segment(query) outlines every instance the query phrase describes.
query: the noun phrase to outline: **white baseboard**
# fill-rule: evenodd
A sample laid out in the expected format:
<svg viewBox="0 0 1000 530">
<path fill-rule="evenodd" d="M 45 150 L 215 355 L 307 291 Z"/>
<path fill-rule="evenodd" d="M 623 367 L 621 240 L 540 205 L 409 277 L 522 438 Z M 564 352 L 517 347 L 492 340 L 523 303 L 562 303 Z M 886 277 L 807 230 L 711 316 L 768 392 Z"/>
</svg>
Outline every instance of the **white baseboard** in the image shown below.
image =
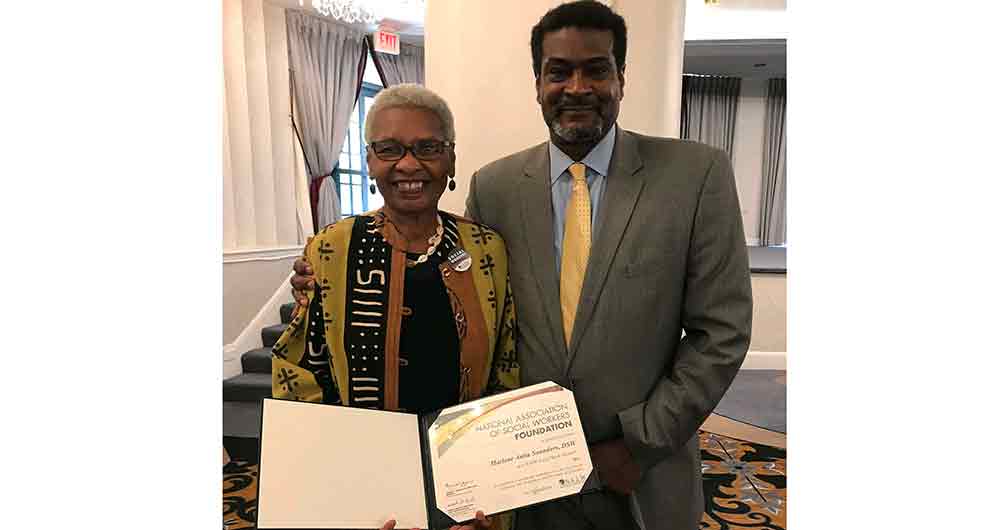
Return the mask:
<svg viewBox="0 0 1000 530">
<path fill-rule="evenodd" d="M 749 351 L 740 369 L 749 370 L 786 370 L 786 352 L 772 352 Z"/>
<path fill-rule="evenodd" d="M 295 245 L 293 246 L 271 247 L 255 249 L 235 249 L 223 252 L 223 264 L 250 262 L 255 261 L 272 261 L 296 258 L 302 255 L 303 245 Z"/>
<path fill-rule="evenodd" d="M 240 359 L 243 353 L 263 346 L 260 333 L 262 328 L 280 323 L 280 305 L 293 301 L 290 293 L 288 281 L 294 273 L 290 273 L 256 315 L 233 342 L 223 346 L 223 358 L 224 378 L 228 378 L 242 374 Z"/>
</svg>

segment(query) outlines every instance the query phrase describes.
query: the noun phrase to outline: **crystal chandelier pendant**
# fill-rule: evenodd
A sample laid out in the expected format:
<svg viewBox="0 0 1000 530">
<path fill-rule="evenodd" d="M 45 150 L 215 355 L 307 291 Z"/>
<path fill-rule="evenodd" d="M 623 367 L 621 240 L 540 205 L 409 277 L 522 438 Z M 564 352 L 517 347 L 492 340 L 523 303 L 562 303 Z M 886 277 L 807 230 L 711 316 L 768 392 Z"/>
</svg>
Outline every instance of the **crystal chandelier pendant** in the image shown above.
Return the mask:
<svg viewBox="0 0 1000 530">
<path fill-rule="evenodd" d="M 362 23 L 370 25 L 380 22 L 388 12 L 398 10 L 423 12 L 426 8 L 426 0 L 312 0 L 312 5 L 315 10 L 324 16 L 335 18 L 347 23 Z M 299 5 L 304 6 L 304 0 L 299 0 Z"/>
<path fill-rule="evenodd" d="M 375 9 L 365 4 L 364 0 L 313 0 L 312 5 L 316 11 L 325 16 L 335 18 L 348 23 L 358 23 L 373 24 L 379 21 L 381 18 Z M 301 6 L 304 0 L 300 0 Z"/>
</svg>

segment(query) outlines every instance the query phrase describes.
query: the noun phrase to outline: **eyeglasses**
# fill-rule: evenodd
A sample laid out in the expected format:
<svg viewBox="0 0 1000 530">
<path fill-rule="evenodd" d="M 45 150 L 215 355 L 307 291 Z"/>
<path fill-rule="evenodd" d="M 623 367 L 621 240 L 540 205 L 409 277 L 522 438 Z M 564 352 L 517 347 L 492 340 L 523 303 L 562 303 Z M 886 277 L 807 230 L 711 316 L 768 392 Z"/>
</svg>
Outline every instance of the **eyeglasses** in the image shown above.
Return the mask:
<svg viewBox="0 0 1000 530">
<path fill-rule="evenodd" d="M 454 142 L 434 140 L 432 139 L 418 141 L 412 145 L 405 145 L 395 140 L 386 140 L 371 142 L 368 146 L 378 159 L 385 161 L 398 161 L 405 157 L 407 151 L 411 152 L 417 160 L 430 161 L 439 159 L 446 149 L 456 146 Z"/>
</svg>

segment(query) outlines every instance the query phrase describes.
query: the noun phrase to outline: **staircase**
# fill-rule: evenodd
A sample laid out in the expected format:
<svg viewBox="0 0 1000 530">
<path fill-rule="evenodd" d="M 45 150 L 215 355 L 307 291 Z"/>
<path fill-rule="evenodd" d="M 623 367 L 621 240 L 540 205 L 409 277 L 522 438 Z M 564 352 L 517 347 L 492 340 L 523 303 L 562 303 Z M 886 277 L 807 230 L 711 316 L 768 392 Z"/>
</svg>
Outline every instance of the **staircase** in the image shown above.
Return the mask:
<svg viewBox="0 0 1000 530">
<path fill-rule="evenodd" d="M 295 306 L 294 302 L 280 306 L 281 324 L 266 327 L 261 330 L 263 347 L 246 352 L 241 356 L 242 374 L 223 381 L 223 436 L 229 438 L 259 438 L 261 400 L 271 396 L 271 349 L 291 321 Z"/>
</svg>

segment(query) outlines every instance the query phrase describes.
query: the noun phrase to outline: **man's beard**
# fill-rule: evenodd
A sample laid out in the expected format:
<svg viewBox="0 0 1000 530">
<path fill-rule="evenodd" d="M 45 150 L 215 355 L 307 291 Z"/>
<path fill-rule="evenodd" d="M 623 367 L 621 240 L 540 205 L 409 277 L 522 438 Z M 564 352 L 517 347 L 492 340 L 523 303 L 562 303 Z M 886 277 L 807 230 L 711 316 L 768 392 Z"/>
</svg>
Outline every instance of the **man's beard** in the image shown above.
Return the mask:
<svg viewBox="0 0 1000 530">
<path fill-rule="evenodd" d="M 595 125 L 589 126 L 578 126 L 564 127 L 560 122 L 558 116 L 551 122 L 550 129 L 553 133 L 564 142 L 570 144 L 580 144 L 595 143 L 603 136 L 604 130 L 604 118 L 598 115 Z"/>
</svg>

